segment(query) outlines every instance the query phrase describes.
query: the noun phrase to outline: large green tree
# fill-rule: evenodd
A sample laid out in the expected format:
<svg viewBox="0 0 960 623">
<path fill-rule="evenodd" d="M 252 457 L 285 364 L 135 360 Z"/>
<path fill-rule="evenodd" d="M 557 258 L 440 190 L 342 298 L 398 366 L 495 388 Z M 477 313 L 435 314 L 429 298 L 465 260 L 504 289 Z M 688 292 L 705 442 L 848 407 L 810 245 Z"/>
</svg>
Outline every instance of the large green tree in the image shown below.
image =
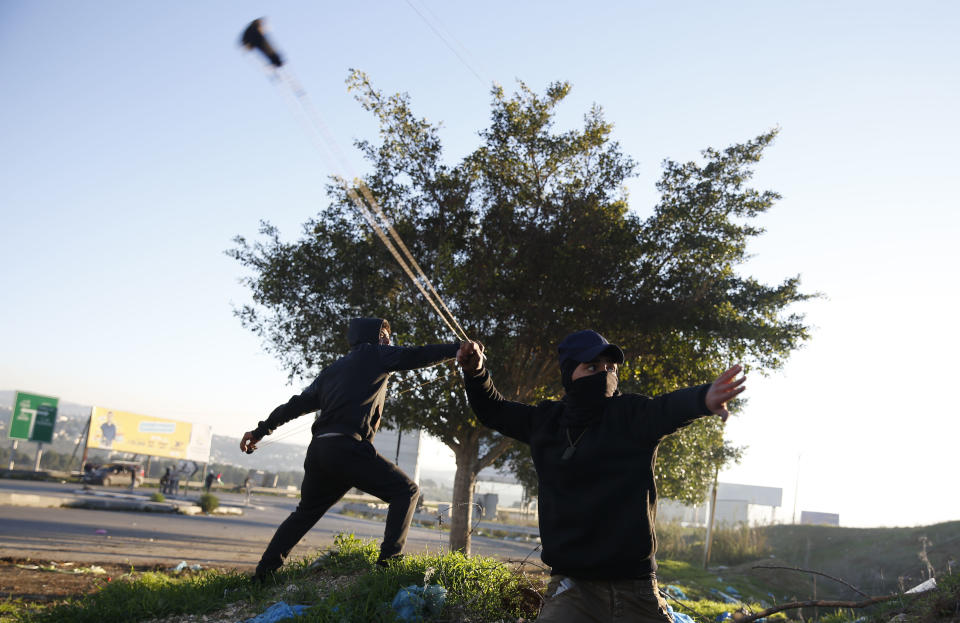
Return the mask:
<svg viewBox="0 0 960 623">
<path fill-rule="evenodd" d="M 612 127 L 596 106 L 585 114 L 582 128 L 560 132 L 553 125 L 555 111 L 570 89 L 568 83 L 552 83 L 541 96 L 522 84 L 513 95 L 494 87 L 490 126 L 479 133 L 480 145 L 455 165 L 444 161 L 438 127 L 413 114 L 408 95 L 383 95 L 362 72 L 353 72 L 347 81 L 361 105 L 380 120 L 379 140 L 356 143 L 373 167 L 363 181 L 470 337 L 487 345 L 489 367 L 501 391 L 511 399 L 529 402 L 561 394 L 555 346 L 570 331 L 593 327 L 621 346 L 629 359 L 621 375 L 623 389 L 653 394 L 712 379 L 731 362 L 743 361 L 755 368 L 774 369 L 808 336 L 802 316 L 787 313 L 789 305 L 805 299 L 796 277 L 771 286 L 738 274 L 737 267 L 745 261 L 747 241 L 762 232 L 751 220 L 768 209 L 779 195 L 747 186 L 752 166 L 775 136 L 774 130 L 723 151 L 705 150 L 703 164 L 666 162 L 659 187 L 661 200 L 646 217 L 629 208 L 623 185 L 636 166 L 611 137 Z M 332 202 L 304 225 L 301 238 L 287 243 L 274 227 L 265 222 L 255 243 L 238 236 L 230 253 L 252 272 L 246 279 L 254 301 L 237 311 L 243 323 L 261 337 L 294 377 L 309 375 L 344 353 L 346 319 L 357 314 L 389 317 L 401 345 L 454 340 L 351 204 L 350 189 L 332 182 L 327 189 Z M 471 503 L 476 475 L 484 467 L 503 462 L 529 474 L 523 449 L 479 424 L 468 407 L 453 364 L 406 375 L 384 413 L 388 426 L 429 431 L 454 451 L 456 464 L 450 547 L 469 551 Z M 717 466 L 737 456 L 737 450 L 725 443 L 717 418 L 706 418 L 662 444 L 658 475 L 665 496 L 688 500 L 700 499 Z"/>
</svg>

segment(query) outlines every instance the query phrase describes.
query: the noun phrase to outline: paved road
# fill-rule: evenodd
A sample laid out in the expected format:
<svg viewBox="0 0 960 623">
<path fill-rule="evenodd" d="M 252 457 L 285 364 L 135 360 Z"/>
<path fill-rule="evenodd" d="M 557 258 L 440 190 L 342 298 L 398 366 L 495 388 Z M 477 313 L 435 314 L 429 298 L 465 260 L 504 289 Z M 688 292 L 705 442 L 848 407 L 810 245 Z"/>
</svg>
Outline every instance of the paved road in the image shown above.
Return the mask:
<svg viewBox="0 0 960 623">
<path fill-rule="evenodd" d="M 182 560 L 207 566 L 232 567 L 248 570 L 254 566 L 277 526 L 297 504 L 296 498 L 255 495 L 243 516 L 187 516 L 172 514 L 77 509 L 0 506 L 0 555 L 45 560 L 88 562 L 127 562 L 135 564 L 159 563 L 173 566 Z M 330 511 L 291 553 L 295 557 L 307 555 L 317 549 L 330 547 L 337 533 L 352 533 L 361 538 L 382 538 L 384 524 L 380 521 L 360 519 Z M 473 553 L 507 559 L 522 559 L 528 556 L 534 544 L 473 537 Z M 447 548 L 448 532 L 414 527 L 410 531 L 405 551 L 411 553 L 426 551 L 437 552 Z M 75 492 L 78 486 L 56 483 L 0 480 L 0 490 L 41 495 L 60 495 Z M 241 495 L 217 493 L 222 503 L 242 505 Z M 539 563 L 539 556 L 535 552 L 529 560 Z"/>
</svg>

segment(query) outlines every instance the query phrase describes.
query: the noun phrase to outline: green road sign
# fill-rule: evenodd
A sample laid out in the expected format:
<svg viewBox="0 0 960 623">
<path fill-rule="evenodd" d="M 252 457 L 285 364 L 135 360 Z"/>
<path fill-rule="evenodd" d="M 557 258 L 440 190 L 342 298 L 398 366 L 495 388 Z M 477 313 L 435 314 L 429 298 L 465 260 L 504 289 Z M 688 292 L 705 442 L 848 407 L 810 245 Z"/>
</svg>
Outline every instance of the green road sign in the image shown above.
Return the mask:
<svg viewBox="0 0 960 623">
<path fill-rule="evenodd" d="M 36 395 L 16 391 L 14 404 L 8 436 L 13 439 L 18 439 L 48 443 L 52 442 L 56 419 L 58 402 L 58 398 Z"/>
</svg>

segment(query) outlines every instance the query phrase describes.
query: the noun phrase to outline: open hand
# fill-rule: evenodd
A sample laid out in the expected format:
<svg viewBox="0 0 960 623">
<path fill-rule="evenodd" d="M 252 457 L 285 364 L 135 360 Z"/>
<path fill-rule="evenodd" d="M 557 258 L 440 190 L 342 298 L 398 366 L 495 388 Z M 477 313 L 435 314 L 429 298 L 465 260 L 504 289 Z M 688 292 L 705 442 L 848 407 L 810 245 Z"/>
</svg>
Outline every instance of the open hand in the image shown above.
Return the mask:
<svg viewBox="0 0 960 623">
<path fill-rule="evenodd" d="M 725 423 L 729 416 L 726 404 L 747 388 L 743 384 L 747 377 L 735 378 L 743 369 L 741 365 L 737 364 L 722 373 L 712 384 L 708 390 L 706 397 L 706 405 L 710 412 L 721 417 Z"/>
<path fill-rule="evenodd" d="M 240 450 L 248 454 L 252 454 L 257 447 L 257 444 L 261 438 L 255 436 L 252 430 L 247 432 L 245 432 L 240 442 Z"/>
<path fill-rule="evenodd" d="M 481 343 L 473 341 L 462 342 L 456 356 L 458 364 L 461 366 L 465 374 L 472 376 L 477 376 L 482 373 L 486 356 L 484 354 L 484 348 Z"/>
</svg>

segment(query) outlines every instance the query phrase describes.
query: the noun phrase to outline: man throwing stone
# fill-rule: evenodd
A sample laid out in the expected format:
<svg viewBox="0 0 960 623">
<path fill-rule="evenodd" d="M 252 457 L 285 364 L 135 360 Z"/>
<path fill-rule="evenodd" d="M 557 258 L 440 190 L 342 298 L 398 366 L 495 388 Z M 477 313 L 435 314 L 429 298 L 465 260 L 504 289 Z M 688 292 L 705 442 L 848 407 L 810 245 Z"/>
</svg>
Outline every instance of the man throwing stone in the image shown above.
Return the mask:
<svg viewBox="0 0 960 623">
<path fill-rule="evenodd" d="M 239 446 L 243 452 L 252 453 L 260 440 L 281 425 L 308 412 L 321 411 L 311 429 L 314 436 L 306 452 L 300 504 L 279 527 L 257 566 L 254 579 L 261 580 L 280 567 L 291 550 L 325 513 L 334 504 L 353 486 L 388 502 L 389 508 L 378 564 L 385 566 L 390 558 L 398 556 L 403 548 L 419 495 L 419 487 L 399 469 L 375 450 L 372 441 L 380 425 L 389 376 L 392 372 L 427 367 L 455 357 L 459 347 L 457 343 L 409 347 L 390 346 L 390 325 L 386 320 L 375 318 L 357 318 L 350 321 L 348 332 L 350 352 L 322 370 L 320 374 L 303 392 L 277 408 L 253 430 L 245 432 Z"/>
</svg>

